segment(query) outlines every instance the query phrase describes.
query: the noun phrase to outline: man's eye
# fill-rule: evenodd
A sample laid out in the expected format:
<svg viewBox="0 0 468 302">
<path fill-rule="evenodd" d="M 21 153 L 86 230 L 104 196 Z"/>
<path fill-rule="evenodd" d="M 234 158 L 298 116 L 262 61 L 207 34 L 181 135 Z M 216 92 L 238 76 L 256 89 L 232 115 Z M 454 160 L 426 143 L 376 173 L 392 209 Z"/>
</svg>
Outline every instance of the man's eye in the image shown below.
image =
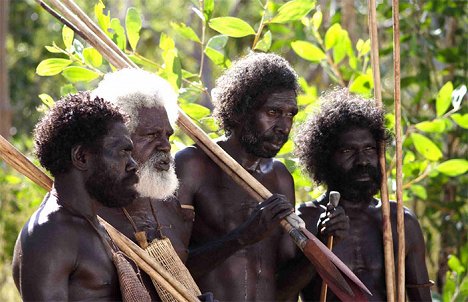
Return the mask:
<svg viewBox="0 0 468 302">
<path fill-rule="evenodd" d="M 349 153 L 352 151 L 349 149 L 342 149 L 341 152 L 344 153 Z"/>
<path fill-rule="evenodd" d="M 268 114 L 271 115 L 276 115 L 277 114 L 277 110 L 273 109 L 269 109 L 271 110 L 268 110 Z"/>
<path fill-rule="evenodd" d="M 366 147 L 364 150 L 367 152 L 372 152 L 376 150 L 376 148 L 372 146 L 368 146 L 370 147 Z"/>
</svg>

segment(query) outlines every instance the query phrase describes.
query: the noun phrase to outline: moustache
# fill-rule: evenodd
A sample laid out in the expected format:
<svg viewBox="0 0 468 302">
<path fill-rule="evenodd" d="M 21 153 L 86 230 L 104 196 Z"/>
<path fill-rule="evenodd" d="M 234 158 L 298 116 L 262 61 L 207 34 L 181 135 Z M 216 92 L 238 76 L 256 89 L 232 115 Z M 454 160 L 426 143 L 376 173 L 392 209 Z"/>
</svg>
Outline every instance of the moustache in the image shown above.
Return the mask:
<svg viewBox="0 0 468 302">
<path fill-rule="evenodd" d="M 352 168 L 347 174 L 346 177 L 351 180 L 352 180 L 367 174 L 374 182 L 380 182 L 380 171 L 378 168 L 371 166 L 359 166 L 361 167 L 356 167 Z"/>
</svg>

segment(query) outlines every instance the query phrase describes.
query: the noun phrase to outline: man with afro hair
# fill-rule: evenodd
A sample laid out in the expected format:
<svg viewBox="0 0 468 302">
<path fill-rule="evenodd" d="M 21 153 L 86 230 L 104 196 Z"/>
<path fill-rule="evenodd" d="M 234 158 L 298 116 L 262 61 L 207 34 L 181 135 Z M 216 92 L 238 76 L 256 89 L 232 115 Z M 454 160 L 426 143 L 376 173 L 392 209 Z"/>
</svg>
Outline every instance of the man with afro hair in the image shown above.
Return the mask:
<svg viewBox="0 0 468 302">
<path fill-rule="evenodd" d="M 298 111 L 296 97 L 298 89 L 297 75 L 286 60 L 275 54 L 252 53 L 235 62 L 218 80 L 212 93 L 214 98 L 214 112 L 227 136 L 216 142 L 240 164 L 272 192 L 277 194 L 259 204 L 226 174 L 196 145 L 183 149 L 176 154 L 176 169 L 180 182 L 178 197 L 182 204 L 188 204 L 196 207 L 187 265 L 202 291 L 211 291 L 219 301 L 276 301 L 276 285 L 275 274 L 280 263 L 294 256 L 295 247 L 288 235 L 279 226 L 279 221 L 294 210 L 294 183 L 291 175 L 283 164 L 273 158 L 288 139 L 294 117 Z"/>
<path fill-rule="evenodd" d="M 384 112 L 371 101 L 352 94 L 346 88 L 330 90 L 322 96 L 320 111 L 311 117 L 298 132 L 296 140 L 296 151 L 301 163 L 317 184 L 324 184 L 328 192 L 312 202 L 307 202 L 299 207 L 300 214 L 311 232 L 316 233 L 320 232 L 325 237 L 339 229 L 347 229 L 348 234 L 339 238 L 334 244 L 333 251 L 363 282 L 373 295 L 366 297 L 371 301 L 386 301 L 385 274 L 382 229 L 381 201 L 373 197 L 378 193 L 382 177 L 378 162 L 379 149 L 382 143 L 386 143 L 390 137 L 384 125 Z M 409 209 L 405 208 L 404 213 L 405 220 L 406 268 L 406 290 L 410 301 L 431 301 L 430 286 L 425 260 L 425 247 L 423 235 L 417 219 Z M 303 288 L 301 293 L 303 301 L 318 301 L 320 296 L 321 280 L 318 276 Z M 395 255 L 397 251 L 396 220 L 396 203 L 392 201 L 390 205 Z M 332 208 L 328 203 L 330 191 L 338 191 L 341 195 L 338 210 Z M 346 212 L 349 221 L 332 222 L 337 210 Z M 328 290 L 328 301 L 335 301 L 338 299 Z M 305 280 L 297 280 L 299 284 Z"/>
<path fill-rule="evenodd" d="M 33 214 L 20 233 L 15 246 L 13 262 L 13 276 L 17 287 L 24 301 L 47 301 L 90 300 L 113 301 L 122 299 L 117 272 L 113 263 L 111 245 L 107 235 L 97 220 L 96 210 L 99 206 L 118 207 L 127 205 L 137 197 L 136 184 L 138 180 L 136 173 L 136 163 L 131 156 L 133 145 L 124 123 L 124 118 L 118 110 L 100 98 L 91 99 L 87 91 L 61 98 L 36 126 L 34 138 L 36 154 L 40 162 L 55 178 L 53 188 L 45 197 L 38 210 Z"/>
</svg>

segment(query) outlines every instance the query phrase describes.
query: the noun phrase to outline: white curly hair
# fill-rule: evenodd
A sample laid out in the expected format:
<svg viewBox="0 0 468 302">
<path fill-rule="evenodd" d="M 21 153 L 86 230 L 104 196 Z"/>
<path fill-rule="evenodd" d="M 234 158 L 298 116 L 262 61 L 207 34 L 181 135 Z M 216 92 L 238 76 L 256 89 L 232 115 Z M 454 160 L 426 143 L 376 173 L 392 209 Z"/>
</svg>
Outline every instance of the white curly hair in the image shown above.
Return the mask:
<svg viewBox="0 0 468 302">
<path fill-rule="evenodd" d="M 127 126 L 132 133 L 136 128 L 138 123 L 138 109 L 144 107 L 152 108 L 161 106 L 165 108 L 170 122 L 173 126 L 178 116 L 177 103 L 177 94 L 168 82 L 164 79 L 155 74 L 136 68 L 125 68 L 112 73 L 106 74 L 97 87 L 92 93 L 92 97 L 98 96 L 116 105 L 130 117 Z"/>
</svg>

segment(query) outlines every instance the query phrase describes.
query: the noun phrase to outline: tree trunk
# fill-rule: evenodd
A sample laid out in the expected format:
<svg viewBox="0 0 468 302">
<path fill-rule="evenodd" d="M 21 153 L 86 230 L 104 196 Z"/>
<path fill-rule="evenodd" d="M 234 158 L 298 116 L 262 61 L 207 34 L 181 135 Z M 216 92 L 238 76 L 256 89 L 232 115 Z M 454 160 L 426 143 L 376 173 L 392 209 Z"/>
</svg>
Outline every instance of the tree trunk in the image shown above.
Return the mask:
<svg viewBox="0 0 468 302">
<path fill-rule="evenodd" d="M 0 134 L 6 138 L 8 138 L 10 134 L 11 123 L 12 113 L 9 98 L 8 76 L 7 63 L 6 41 L 7 37 L 8 29 L 8 14 L 9 0 L 0 0 Z"/>
<path fill-rule="evenodd" d="M 341 7 L 342 16 L 341 23 L 342 27 L 348 31 L 351 41 L 355 44 L 357 40 L 356 20 L 356 16 L 355 1 L 353 0 L 342 0 L 342 9 Z"/>
</svg>

